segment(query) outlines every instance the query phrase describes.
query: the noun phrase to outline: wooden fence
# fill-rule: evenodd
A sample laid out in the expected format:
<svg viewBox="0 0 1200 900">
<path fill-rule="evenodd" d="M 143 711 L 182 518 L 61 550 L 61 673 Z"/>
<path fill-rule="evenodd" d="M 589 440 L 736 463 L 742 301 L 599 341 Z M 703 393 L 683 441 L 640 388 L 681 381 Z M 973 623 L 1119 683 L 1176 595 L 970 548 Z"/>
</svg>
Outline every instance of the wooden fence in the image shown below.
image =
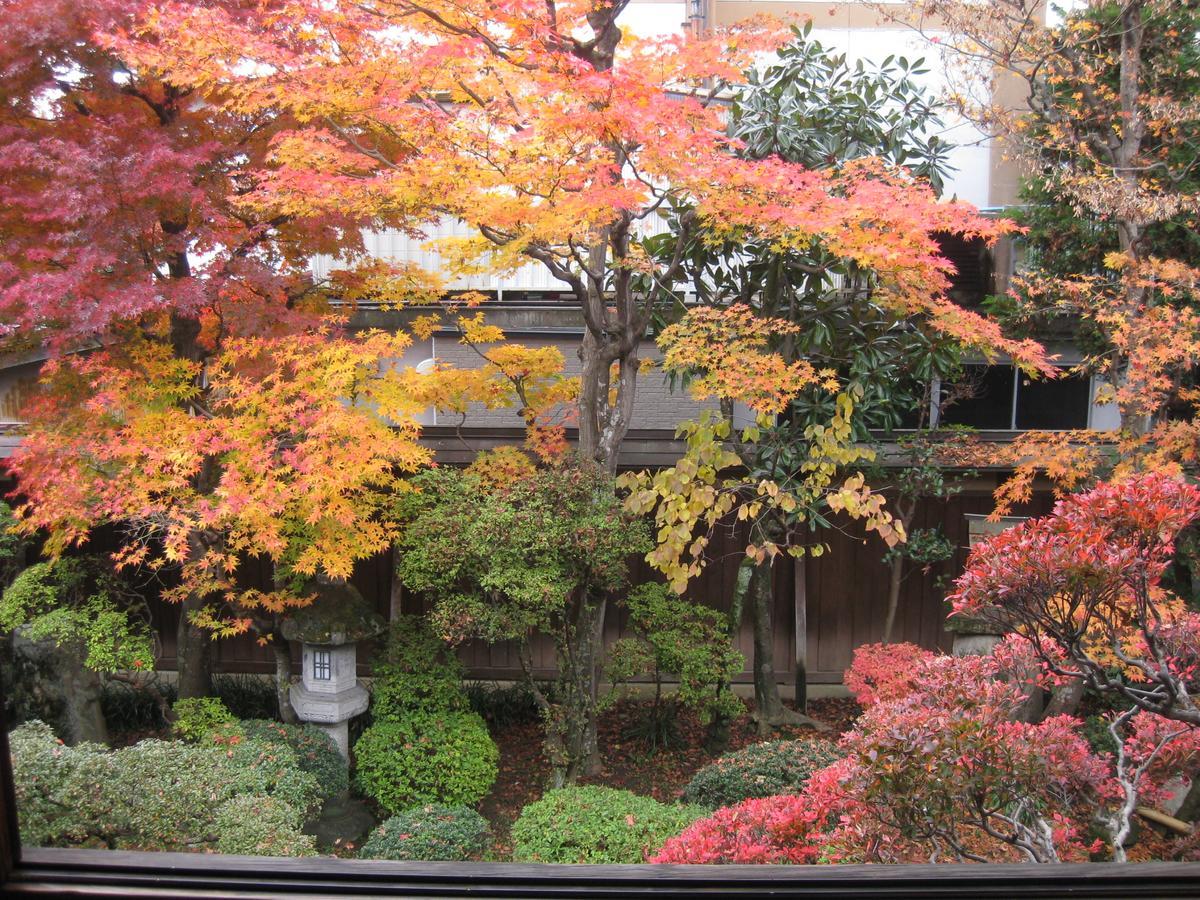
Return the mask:
<svg viewBox="0 0 1200 900">
<path fill-rule="evenodd" d="M 886 607 L 889 571 L 882 561 L 883 543 L 853 523 L 818 534 L 830 547 L 827 552 L 798 566 L 788 557 L 776 563 L 774 626 L 776 672 L 781 682 L 791 683 L 795 676 L 797 633 L 803 634 L 809 683 L 839 683 L 856 646 L 879 640 Z M 967 513 L 989 513 L 993 505 L 990 492 L 964 493 L 948 501 L 927 501 L 920 506 L 915 527 L 941 526 L 957 550 L 954 560 L 933 567 L 929 573 L 910 572 L 903 587 L 893 639 L 932 648 L 949 648 L 949 637 L 944 629 L 944 592 L 937 584 L 939 577 L 948 580 L 960 571 L 967 555 Z M 712 563 L 691 587 L 692 596 L 718 609 L 727 610 L 742 551 L 735 536 L 722 534 L 712 542 Z M 352 582 L 386 619 L 393 610 L 422 612 L 421 598 L 408 595 L 394 585 L 390 555 L 382 555 L 358 565 Z M 515 648 L 507 644 L 488 645 L 477 641 L 464 644 L 459 652 L 472 678 L 504 680 L 520 676 Z M 217 642 L 214 669 L 219 672 L 273 672 L 270 651 L 248 636 Z M 163 646 L 160 668 L 173 669 L 178 608 L 158 601 L 153 609 Z M 554 671 L 554 649 L 549 640 L 536 640 L 532 649 L 535 667 L 546 676 Z M 627 614 L 617 605 L 605 619 L 606 645 L 627 634 Z M 737 638 L 747 662 L 739 681 L 751 682 L 752 635 L 748 621 Z M 653 577 L 644 561 L 632 560 L 634 583 Z M 1039 495 L 1024 513 L 1040 514 L 1049 510 L 1050 498 Z M 363 647 L 359 651 L 360 674 L 368 674 L 371 648 Z M 804 585 L 797 584 L 796 569 L 804 570 Z M 797 628 L 797 603 L 805 612 Z"/>
</svg>

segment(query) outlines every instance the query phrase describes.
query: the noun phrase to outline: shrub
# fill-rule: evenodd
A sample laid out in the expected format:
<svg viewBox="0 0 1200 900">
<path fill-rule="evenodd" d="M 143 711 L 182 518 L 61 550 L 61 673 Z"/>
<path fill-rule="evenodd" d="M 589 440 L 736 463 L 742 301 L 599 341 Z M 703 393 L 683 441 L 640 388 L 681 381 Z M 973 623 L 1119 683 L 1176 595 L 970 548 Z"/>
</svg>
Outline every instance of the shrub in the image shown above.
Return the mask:
<svg viewBox="0 0 1200 900">
<path fill-rule="evenodd" d="M 464 672 L 461 663 L 421 617 L 405 615 L 393 622 L 386 643 L 373 668 L 372 713 L 376 720 L 402 717 L 413 711 L 434 711 L 465 710 L 468 705 L 462 682 Z"/>
<path fill-rule="evenodd" d="M 660 851 L 648 860 L 653 863 L 696 864 L 803 864 L 817 861 L 818 849 L 811 841 L 812 823 L 807 799 L 795 796 L 773 796 L 747 800 L 736 805 L 716 810 L 711 816 L 696 821 L 664 844 Z"/>
<path fill-rule="evenodd" d="M 213 677 L 213 693 L 237 719 L 277 719 L 279 715 L 278 701 L 275 682 L 247 674 L 220 674 Z"/>
<path fill-rule="evenodd" d="M 323 797 L 329 798 L 347 790 L 349 786 L 347 764 L 329 735 L 310 724 L 293 725 L 262 719 L 253 719 L 241 722 L 244 735 L 249 740 L 270 743 L 283 743 L 295 753 L 297 764 L 301 770 L 314 776 L 321 789 Z"/>
<path fill-rule="evenodd" d="M 918 665 L 932 657 L 931 652 L 911 643 L 896 643 L 892 644 L 873 644 L 860 646 L 854 652 L 851 666 L 845 673 L 844 680 L 847 687 L 861 706 L 866 708 L 880 702 L 899 699 L 915 690 L 915 676 Z"/>
<path fill-rule="evenodd" d="M 683 796 L 685 801 L 713 809 L 732 805 L 748 799 L 799 793 L 812 773 L 836 761 L 841 755 L 831 742 L 812 740 L 792 740 L 757 743 L 723 757 L 699 770 L 684 789 Z"/>
<path fill-rule="evenodd" d="M 471 709 L 482 717 L 493 730 L 521 724 L 528 724 L 540 721 L 541 714 L 532 690 L 528 682 L 517 682 L 506 687 L 480 682 L 470 682 L 465 688 L 468 703 Z"/>
<path fill-rule="evenodd" d="M 245 794 L 229 799 L 217 810 L 215 818 L 216 839 L 215 848 L 217 852 L 230 854 L 299 857 L 317 855 L 313 837 L 301 832 L 302 819 L 291 805 L 268 796 Z"/>
<path fill-rule="evenodd" d="M 206 740 L 213 732 L 229 730 L 226 727 L 236 725 L 237 720 L 218 698 L 212 697 L 187 698 L 176 701 L 173 707 L 175 720 L 172 731 L 175 736 L 181 739 L 195 743 Z"/>
<path fill-rule="evenodd" d="M 699 808 L 666 804 L 622 790 L 596 786 L 575 786 L 549 791 L 539 800 L 525 807 L 512 827 L 514 861 L 553 863 L 640 863 L 704 812 Z"/>
<path fill-rule="evenodd" d="M 373 798 L 390 814 L 424 803 L 444 803 L 450 805 L 474 805 L 486 795 L 497 775 L 498 751 L 482 719 L 477 714 L 466 712 L 414 712 L 402 718 L 378 721 L 365 731 L 355 745 L 357 784 L 364 794 Z"/>
<path fill-rule="evenodd" d="M 488 849 L 491 833 L 487 820 L 474 810 L 464 806 L 448 806 L 431 804 L 405 811 L 385 821 L 372 833 L 360 852 L 360 857 L 366 859 L 445 861 L 464 861 L 480 859 Z"/>
<path fill-rule="evenodd" d="M 22 840 L 30 846 L 102 846 L 120 849 L 173 850 L 214 849 L 218 834 L 229 844 L 258 845 L 262 840 L 242 831 L 257 826 L 248 815 L 227 834 L 217 828 L 217 815 L 227 801 L 244 796 L 269 799 L 272 806 L 285 807 L 269 814 L 299 824 L 314 806 L 320 793 L 314 777 L 297 769 L 294 753 L 283 744 L 266 744 L 234 738 L 232 743 L 219 746 L 150 739 L 114 752 L 90 743 L 66 748 L 43 722 L 33 722 L 16 729 L 10 736 Z"/>
<path fill-rule="evenodd" d="M 163 683 L 145 684 L 132 684 L 110 680 L 102 688 L 101 705 L 104 718 L 110 730 L 117 733 L 157 731 L 167 726 L 162 704 L 171 705 L 177 700 L 175 685 Z"/>
</svg>

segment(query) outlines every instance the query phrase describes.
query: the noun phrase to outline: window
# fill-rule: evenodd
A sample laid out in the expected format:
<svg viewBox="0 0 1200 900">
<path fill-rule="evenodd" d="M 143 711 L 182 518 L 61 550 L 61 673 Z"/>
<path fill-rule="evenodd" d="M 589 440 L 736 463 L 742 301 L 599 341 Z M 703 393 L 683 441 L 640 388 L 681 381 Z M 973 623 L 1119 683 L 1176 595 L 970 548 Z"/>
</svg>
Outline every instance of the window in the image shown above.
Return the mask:
<svg viewBox="0 0 1200 900">
<path fill-rule="evenodd" d="M 1081 429 L 1089 427 L 1091 400 L 1091 378 L 1086 375 L 1071 373 L 1064 366 L 1058 379 L 1035 379 L 1010 366 L 967 365 L 957 382 L 941 385 L 938 424 L 968 426 L 983 430 L 1040 430 Z"/>
<path fill-rule="evenodd" d="M 313 651 L 313 680 L 326 681 L 332 680 L 332 655 L 330 650 L 324 649 L 317 649 Z"/>
</svg>

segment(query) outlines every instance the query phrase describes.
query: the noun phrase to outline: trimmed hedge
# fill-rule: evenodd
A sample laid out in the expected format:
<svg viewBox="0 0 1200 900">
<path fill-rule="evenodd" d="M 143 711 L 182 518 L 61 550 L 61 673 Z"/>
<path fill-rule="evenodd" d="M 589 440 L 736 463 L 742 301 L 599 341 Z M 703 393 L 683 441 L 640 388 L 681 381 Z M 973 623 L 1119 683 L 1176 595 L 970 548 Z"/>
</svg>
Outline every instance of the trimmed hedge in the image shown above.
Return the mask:
<svg viewBox="0 0 1200 900">
<path fill-rule="evenodd" d="M 697 771 L 683 791 L 683 800 L 712 809 L 734 805 L 744 800 L 799 793 L 812 773 L 837 761 L 842 755 L 833 743 L 816 740 L 791 740 L 766 742 L 750 745 L 738 751 L 724 756 Z"/>
<path fill-rule="evenodd" d="M 498 751 L 481 717 L 471 712 L 414 712 L 395 719 L 378 721 L 365 731 L 353 747 L 357 763 L 356 782 L 362 792 L 373 799 L 386 811 L 394 814 L 420 804 L 433 803 L 474 806 L 488 793 L 497 775 Z"/>
<path fill-rule="evenodd" d="M 549 791 L 539 800 L 525 807 L 512 827 L 513 859 L 520 862 L 617 864 L 640 863 L 659 850 L 668 839 L 680 833 L 692 822 L 707 812 L 699 807 L 668 805 L 627 791 L 597 786 L 576 786 Z"/>
<path fill-rule="evenodd" d="M 206 741 L 214 733 L 228 733 L 231 726 L 236 725 L 237 719 L 224 705 L 220 699 L 212 697 L 178 699 L 172 709 L 175 719 L 171 732 L 176 738 L 195 743 Z"/>
<path fill-rule="evenodd" d="M 465 861 L 481 859 L 488 849 L 491 836 L 489 822 L 476 811 L 465 806 L 449 806 L 432 804 L 405 811 L 385 821 L 372 833 L 360 851 L 360 858 L 370 859 L 441 861 Z"/>
<path fill-rule="evenodd" d="M 46 724 L 33 721 L 14 730 L 10 736 L 22 842 L 29 846 L 101 847 L 147 850 L 214 850 L 220 847 L 260 847 L 240 852 L 303 852 L 306 845 L 298 827 L 316 806 L 320 793 L 315 778 L 299 769 L 293 752 L 285 745 L 235 739 L 221 745 L 149 740 L 114 751 L 90 743 L 66 748 Z M 257 805 L 271 808 L 261 819 L 249 814 Z M 261 822 L 269 818 L 275 831 L 264 837 Z M 227 808 L 227 802 L 244 797 L 253 798 Z"/>
<path fill-rule="evenodd" d="M 323 797 L 330 798 L 349 789 L 349 778 L 347 764 L 329 735 L 309 723 L 294 725 L 263 719 L 250 719 L 241 723 L 246 739 L 269 743 L 282 743 L 294 751 L 299 769 L 314 776 L 321 789 Z"/>
</svg>

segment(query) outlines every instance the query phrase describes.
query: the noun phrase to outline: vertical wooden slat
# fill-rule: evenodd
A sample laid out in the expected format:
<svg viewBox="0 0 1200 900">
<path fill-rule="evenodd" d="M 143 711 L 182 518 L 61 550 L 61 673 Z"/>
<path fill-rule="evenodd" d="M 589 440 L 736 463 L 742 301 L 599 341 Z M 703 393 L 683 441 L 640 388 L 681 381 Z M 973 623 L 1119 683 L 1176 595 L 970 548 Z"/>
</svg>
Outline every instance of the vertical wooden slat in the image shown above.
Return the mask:
<svg viewBox="0 0 1200 900">
<path fill-rule="evenodd" d="M 795 708 L 802 713 L 807 713 L 807 682 L 808 630 L 807 617 L 806 556 L 796 557 L 793 564 L 794 650 Z"/>
</svg>

